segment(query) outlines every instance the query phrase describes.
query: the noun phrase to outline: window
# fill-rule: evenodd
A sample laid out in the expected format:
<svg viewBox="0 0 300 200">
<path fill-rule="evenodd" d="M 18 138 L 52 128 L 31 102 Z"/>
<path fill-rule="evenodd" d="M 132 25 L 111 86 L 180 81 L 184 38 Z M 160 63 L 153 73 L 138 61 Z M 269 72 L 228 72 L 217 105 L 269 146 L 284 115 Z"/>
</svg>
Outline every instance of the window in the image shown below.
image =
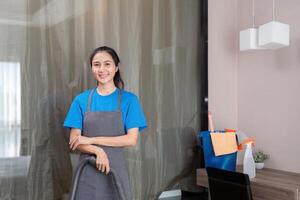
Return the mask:
<svg viewBox="0 0 300 200">
<path fill-rule="evenodd" d="M 16 62 L 0 62 L 0 157 L 16 157 L 20 155 L 21 128 L 21 84 L 20 67 L 20 63 Z"/>
</svg>

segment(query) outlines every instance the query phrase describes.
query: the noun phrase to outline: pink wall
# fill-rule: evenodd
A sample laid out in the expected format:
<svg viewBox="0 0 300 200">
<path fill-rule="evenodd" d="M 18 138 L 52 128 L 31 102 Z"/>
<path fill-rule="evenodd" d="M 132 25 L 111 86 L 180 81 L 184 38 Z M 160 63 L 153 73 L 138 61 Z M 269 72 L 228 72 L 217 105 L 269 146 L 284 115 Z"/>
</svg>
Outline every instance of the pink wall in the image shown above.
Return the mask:
<svg viewBox="0 0 300 200">
<path fill-rule="evenodd" d="M 209 0 L 209 99 L 210 101 L 209 108 L 213 111 L 215 123 L 221 128 L 230 126 L 243 131 L 256 139 L 256 149 L 261 149 L 270 154 L 272 158 L 266 162 L 266 166 L 268 167 L 290 171 L 300 172 L 300 52 L 300 0 L 275 1 L 276 5 L 276 19 L 281 22 L 290 24 L 291 29 L 290 38 L 290 46 L 277 50 L 267 50 L 240 52 L 238 49 L 238 34 L 240 30 L 248 28 L 252 26 L 250 9 L 251 4 L 251 0 L 236 0 L 226 1 L 226 6 L 223 1 Z M 272 16 L 272 0 L 261 0 L 256 2 L 256 25 L 260 25 L 271 20 Z M 224 104 L 225 94 L 232 95 L 228 98 Z M 230 80 L 223 79 L 229 76 Z"/>
<path fill-rule="evenodd" d="M 236 31 L 237 27 L 237 23 L 236 0 L 228 0 L 224 1 L 210 0 L 208 2 L 208 46 L 208 64 L 209 104 L 209 109 L 212 113 L 215 126 L 216 129 L 225 127 L 232 128 L 237 128 L 237 57 L 238 59 L 237 50 L 238 42 L 236 39 L 238 35 Z"/>
</svg>

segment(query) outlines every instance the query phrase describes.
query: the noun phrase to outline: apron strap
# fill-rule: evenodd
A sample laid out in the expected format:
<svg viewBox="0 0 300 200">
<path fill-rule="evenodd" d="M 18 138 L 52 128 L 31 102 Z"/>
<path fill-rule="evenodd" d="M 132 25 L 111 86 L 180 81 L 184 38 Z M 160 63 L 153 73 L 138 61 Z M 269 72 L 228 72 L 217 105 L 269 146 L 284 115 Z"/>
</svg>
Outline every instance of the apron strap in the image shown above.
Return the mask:
<svg viewBox="0 0 300 200">
<path fill-rule="evenodd" d="M 92 90 L 89 95 L 87 108 L 86 112 L 90 112 L 90 107 L 93 94 L 95 90 L 95 88 L 93 89 Z"/>
<path fill-rule="evenodd" d="M 117 112 L 120 112 L 120 107 L 121 103 L 122 93 L 121 89 L 117 88 L 118 90 L 118 99 Z"/>
</svg>

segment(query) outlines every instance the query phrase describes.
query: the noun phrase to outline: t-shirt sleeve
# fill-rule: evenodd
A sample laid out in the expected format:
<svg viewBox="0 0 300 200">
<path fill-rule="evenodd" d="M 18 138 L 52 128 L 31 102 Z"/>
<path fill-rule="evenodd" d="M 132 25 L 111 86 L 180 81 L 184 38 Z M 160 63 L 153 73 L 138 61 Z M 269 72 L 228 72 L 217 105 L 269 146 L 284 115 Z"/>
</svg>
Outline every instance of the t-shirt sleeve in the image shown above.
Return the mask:
<svg viewBox="0 0 300 200">
<path fill-rule="evenodd" d="M 78 97 L 76 97 L 72 103 L 70 107 L 69 111 L 65 119 L 63 126 L 67 128 L 74 128 L 81 129 L 82 131 L 83 121 L 83 115 L 82 110 L 80 106 Z"/>
<path fill-rule="evenodd" d="M 141 132 L 147 127 L 147 123 L 145 117 L 138 99 L 137 96 L 133 96 L 131 101 L 129 105 L 127 114 L 125 122 L 125 129 L 127 134 L 128 129 L 135 128 L 139 128 L 140 133 Z"/>
</svg>

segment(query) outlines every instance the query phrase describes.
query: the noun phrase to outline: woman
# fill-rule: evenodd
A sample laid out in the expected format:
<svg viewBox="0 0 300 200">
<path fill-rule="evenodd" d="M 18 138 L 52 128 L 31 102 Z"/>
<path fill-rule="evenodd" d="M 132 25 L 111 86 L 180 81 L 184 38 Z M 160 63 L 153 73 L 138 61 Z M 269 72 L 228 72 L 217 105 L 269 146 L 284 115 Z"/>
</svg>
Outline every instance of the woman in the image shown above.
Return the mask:
<svg viewBox="0 0 300 200">
<path fill-rule="evenodd" d="M 81 152 L 80 159 L 92 155 L 96 155 L 96 168 L 89 165 L 85 167 L 81 175 L 76 195 L 76 199 L 95 200 L 95 199 L 108 200 L 118 199 L 116 195 L 117 193 L 111 179 L 109 174 L 111 167 L 116 171 L 121 181 L 121 185 L 126 194 L 126 199 L 132 199 L 131 194 L 126 165 L 123 153 L 123 147 L 128 147 L 135 146 L 137 142 L 139 132 L 147 127 L 146 121 L 137 96 L 124 90 L 124 84 L 121 77 L 119 67 L 120 60 L 115 51 L 109 47 L 103 46 L 94 50 L 90 58 L 90 62 L 93 75 L 97 82 L 97 87 L 91 90 L 84 91 L 75 98 L 71 106 L 64 123 L 64 127 L 71 128 L 69 145 L 72 150 L 78 149 Z"/>
</svg>

